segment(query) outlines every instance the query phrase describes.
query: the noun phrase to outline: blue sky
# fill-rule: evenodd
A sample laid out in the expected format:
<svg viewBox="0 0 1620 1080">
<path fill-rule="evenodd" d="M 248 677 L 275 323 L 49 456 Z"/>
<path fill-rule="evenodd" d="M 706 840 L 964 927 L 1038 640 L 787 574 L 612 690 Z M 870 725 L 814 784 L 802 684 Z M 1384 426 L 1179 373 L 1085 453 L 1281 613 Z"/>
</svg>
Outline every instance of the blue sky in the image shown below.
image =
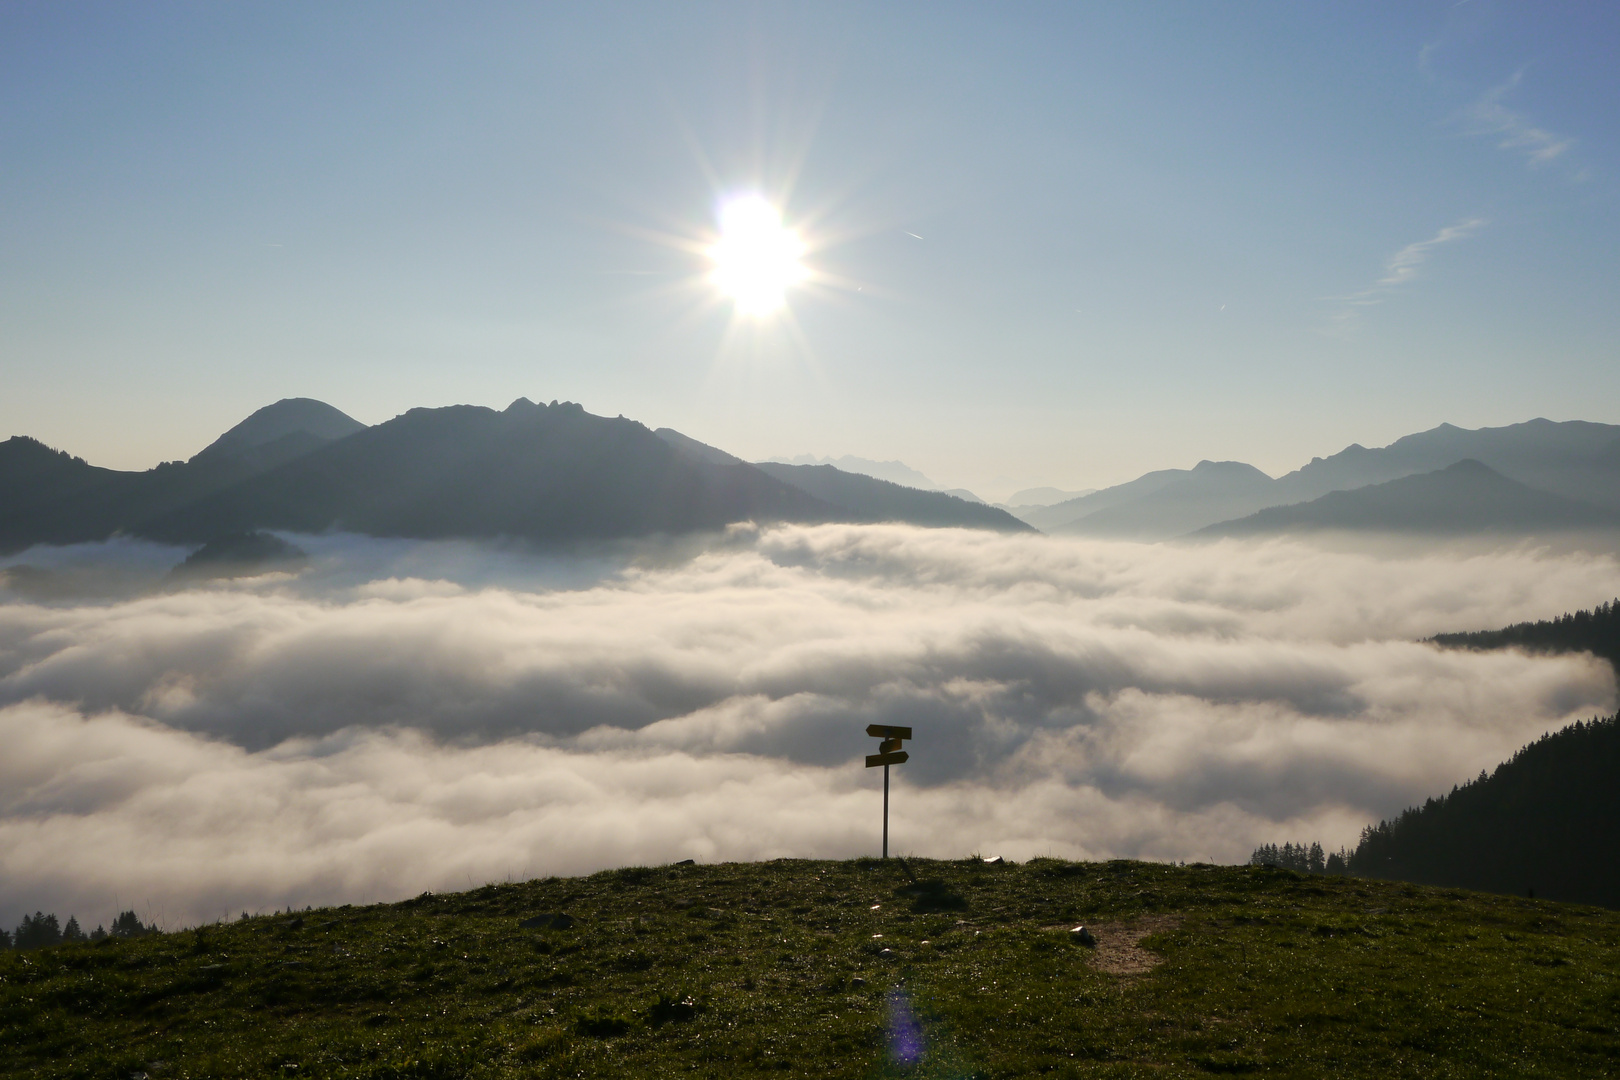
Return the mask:
<svg viewBox="0 0 1620 1080">
<path fill-rule="evenodd" d="M 1620 7 L 1474 1 L 1350 5 L 630 5 L 0 4 L 0 436 L 27 432 L 99 464 L 133 468 L 188 455 L 255 408 L 284 396 L 317 396 L 371 423 L 418 405 L 557 398 L 667 426 L 754 458 L 805 452 L 902 459 L 940 481 L 996 497 L 1023 485 L 1095 486 L 1206 457 L 1243 459 L 1276 474 L 1356 440 L 1370 446 L 1445 421 L 1472 427 L 1545 417 L 1620 422 L 1620 217 L 1617 213 Z M 670 239 L 704 237 L 727 193 L 769 195 L 808 241 L 820 283 L 790 295 L 789 316 L 740 324 L 704 281 L 705 260 Z"/>
</svg>

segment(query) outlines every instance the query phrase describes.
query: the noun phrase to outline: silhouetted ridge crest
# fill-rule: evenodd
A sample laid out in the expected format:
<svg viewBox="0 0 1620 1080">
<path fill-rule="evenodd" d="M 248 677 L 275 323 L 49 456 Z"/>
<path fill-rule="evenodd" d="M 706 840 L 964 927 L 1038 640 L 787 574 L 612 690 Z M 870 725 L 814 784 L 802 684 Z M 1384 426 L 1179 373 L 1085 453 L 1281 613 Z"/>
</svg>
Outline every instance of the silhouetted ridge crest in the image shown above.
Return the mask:
<svg viewBox="0 0 1620 1080">
<path fill-rule="evenodd" d="M 795 486 L 843 511 L 849 520 L 868 522 L 902 522 L 932 526 L 954 526 L 992 529 L 1005 532 L 1033 532 L 1030 526 L 1002 510 L 942 492 L 920 490 L 861 474 L 845 472 L 831 465 L 792 465 L 765 461 L 754 466 L 775 478 Z"/>
<path fill-rule="evenodd" d="M 541 541 L 613 538 L 719 529 L 735 521 L 824 521 L 838 517 L 831 507 L 744 464 L 719 465 L 682 455 L 635 420 L 594 416 L 575 403 L 540 405 L 521 399 L 500 412 L 477 405 L 414 409 L 152 522 L 144 531 L 160 539 L 180 540 L 260 529 L 315 533 L 335 529 L 375 535 L 427 538 L 509 536 Z"/>
<path fill-rule="evenodd" d="M 326 403 L 307 398 L 289 398 L 261 408 L 223 434 L 196 456 L 219 455 L 238 457 L 263 457 L 267 447 L 302 448 L 306 451 L 364 430 L 365 425 Z M 284 451 L 276 463 L 298 456 Z"/>
<path fill-rule="evenodd" d="M 1301 468 L 1273 480 L 1249 466 L 1233 462 L 1201 462 L 1192 469 L 1159 470 L 1115 486 L 1044 507 L 1018 507 L 1020 518 L 1047 531 L 1155 541 L 1208 529 L 1211 535 L 1246 534 L 1301 526 L 1271 518 L 1246 519 L 1269 508 L 1301 506 L 1336 492 L 1350 492 L 1445 469 L 1465 460 L 1476 460 L 1512 482 L 1586 506 L 1580 526 L 1566 523 L 1570 507 L 1558 511 L 1558 519 L 1526 525 L 1527 518 L 1507 513 L 1479 526 L 1458 522 L 1449 530 L 1421 523 L 1415 531 L 1515 531 L 1585 527 L 1594 507 L 1601 509 L 1597 523 L 1605 526 L 1620 517 L 1620 426 L 1577 421 L 1555 422 L 1539 419 L 1504 427 L 1467 430 L 1448 424 L 1400 438 L 1385 448 L 1369 449 L 1356 442 L 1330 457 L 1316 457 Z M 1383 525 L 1338 524 L 1335 528 L 1389 528 Z"/>
<path fill-rule="evenodd" d="M 324 403 L 305 399 L 288 399 L 259 410 L 187 461 L 166 462 L 140 473 L 98 468 L 23 436 L 0 445 L 0 552 L 16 551 L 36 543 L 64 544 L 104 540 L 118 532 L 141 534 L 146 523 L 262 472 L 305 455 L 333 441 L 334 434 L 363 430 L 364 426 Z M 187 538 L 199 542 L 213 538 L 206 535 Z"/>
<path fill-rule="evenodd" d="M 1452 535 L 1473 532 L 1521 533 L 1614 525 L 1620 514 L 1511 480 L 1479 460 L 1464 459 L 1441 469 L 1347 491 L 1335 491 L 1309 502 L 1263 509 L 1246 517 L 1202 528 L 1197 535 L 1211 537 L 1331 529 Z"/>
</svg>

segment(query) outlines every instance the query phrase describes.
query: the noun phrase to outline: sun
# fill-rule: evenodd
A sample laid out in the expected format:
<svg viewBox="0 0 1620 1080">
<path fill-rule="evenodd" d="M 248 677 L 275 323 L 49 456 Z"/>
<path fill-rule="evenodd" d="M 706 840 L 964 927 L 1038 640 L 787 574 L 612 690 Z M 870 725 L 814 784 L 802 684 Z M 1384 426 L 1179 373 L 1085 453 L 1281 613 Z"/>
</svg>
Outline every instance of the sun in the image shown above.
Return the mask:
<svg viewBox="0 0 1620 1080">
<path fill-rule="evenodd" d="M 733 197 L 722 204 L 719 214 L 719 240 L 707 251 L 714 264 L 710 281 L 733 302 L 739 314 L 756 318 L 768 316 L 785 307 L 787 289 L 806 281 L 810 273 L 800 261 L 806 247 L 796 232 L 783 226 L 780 212 L 758 194 Z"/>
</svg>

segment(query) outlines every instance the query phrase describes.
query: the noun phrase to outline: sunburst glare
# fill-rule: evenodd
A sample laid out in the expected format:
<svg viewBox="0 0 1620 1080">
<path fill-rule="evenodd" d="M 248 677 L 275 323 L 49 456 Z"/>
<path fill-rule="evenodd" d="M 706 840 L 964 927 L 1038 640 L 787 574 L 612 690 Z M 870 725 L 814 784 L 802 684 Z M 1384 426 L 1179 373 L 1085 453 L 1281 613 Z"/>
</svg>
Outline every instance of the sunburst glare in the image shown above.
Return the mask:
<svg viewBox="0 0 1620 1080">
<path fill-rule="evenodd" d="M 739 315 L 765 317 L 783 308 L 788 288 L 805 282 L 810 274 L 801 261 L 806 248 L 796 231 L 784 227 L 780 212 L 758 194 L 737 196 L 723 203 L 719 215 L 719 240 L 707 251 L 714 264 L 710 281 L 733 302 Z"/>
</svg>

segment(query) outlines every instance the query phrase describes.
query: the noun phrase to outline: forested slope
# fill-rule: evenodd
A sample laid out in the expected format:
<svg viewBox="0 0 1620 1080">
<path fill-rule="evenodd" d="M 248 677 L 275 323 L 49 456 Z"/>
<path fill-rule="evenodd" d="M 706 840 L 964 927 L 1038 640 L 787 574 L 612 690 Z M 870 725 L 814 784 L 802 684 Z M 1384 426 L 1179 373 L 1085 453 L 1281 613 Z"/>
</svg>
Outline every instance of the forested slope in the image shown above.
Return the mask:
<svg viewBox="0 0 1620 1080">
<path fill-rule="evenodd" d="M 1494 771 L 1364 831 L 1359 845 L 1345 860 L 1352 874 L 1539 897 L 1620 907 L 1620 716 L 1578 723 L 1526 746 Z"/>
</svg>

